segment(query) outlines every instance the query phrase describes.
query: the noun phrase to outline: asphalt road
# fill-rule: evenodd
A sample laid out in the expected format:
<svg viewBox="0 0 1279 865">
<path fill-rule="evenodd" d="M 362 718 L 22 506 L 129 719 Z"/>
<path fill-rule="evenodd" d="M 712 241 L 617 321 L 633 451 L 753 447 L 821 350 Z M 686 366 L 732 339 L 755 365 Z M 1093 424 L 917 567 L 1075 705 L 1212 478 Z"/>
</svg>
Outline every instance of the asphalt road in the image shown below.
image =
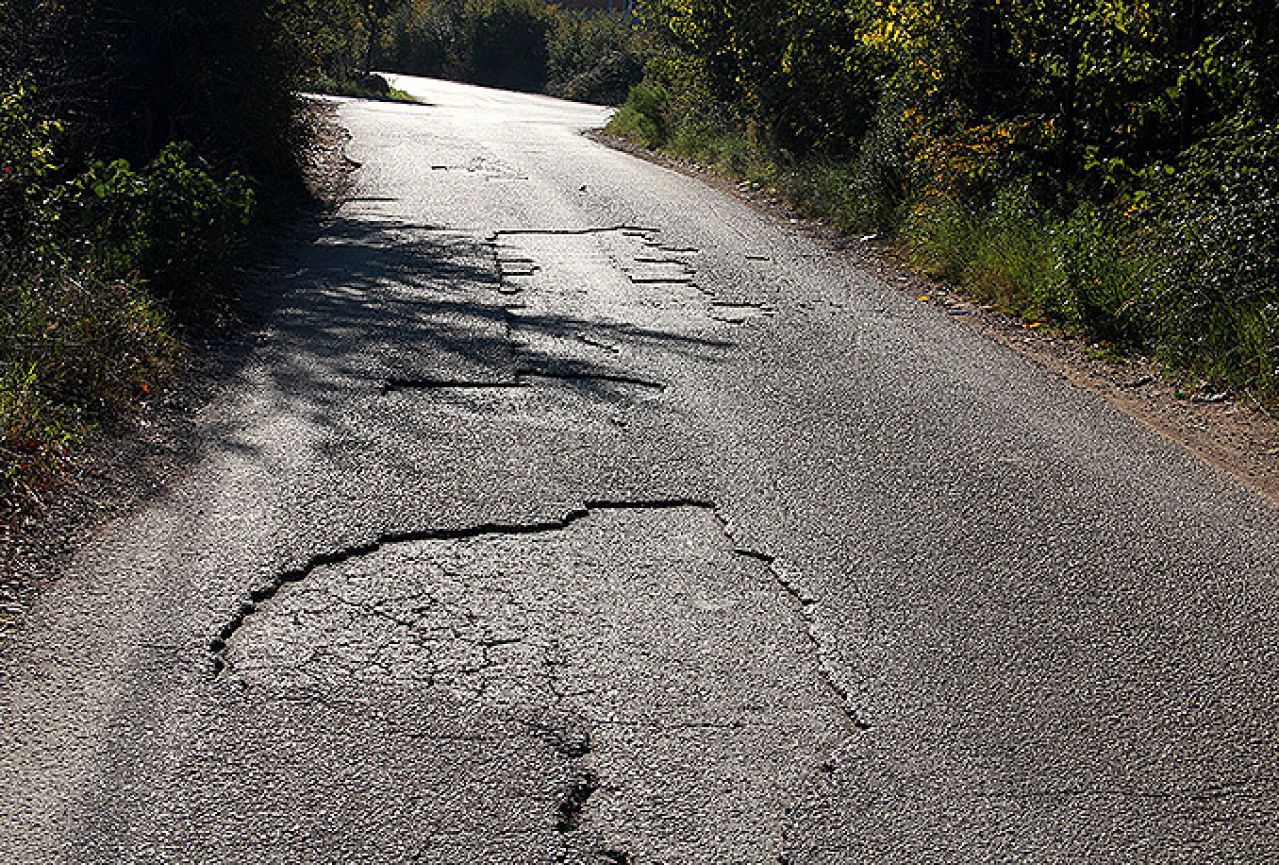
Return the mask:
<svg viewBox="0 0 1279 865">
<path fill-rule="evenodd" d="M 1261 499 L 1103 403 L 868 274 L 798 226 L 763 215 L 695 180 L 609 150 L 579 135 L 606 119 L 602 109 L 428 81 L 398 80 L 428 106 L 344 102 L 357 188 L 318 243 L 295 251 L 263 335 L 227 392 L 200 417 L 204 457 L 160 499 L 94 538 L 0 652 L 0 863 L 910 863 L 1279 863 L 1279 517 Z"/>
</svg>

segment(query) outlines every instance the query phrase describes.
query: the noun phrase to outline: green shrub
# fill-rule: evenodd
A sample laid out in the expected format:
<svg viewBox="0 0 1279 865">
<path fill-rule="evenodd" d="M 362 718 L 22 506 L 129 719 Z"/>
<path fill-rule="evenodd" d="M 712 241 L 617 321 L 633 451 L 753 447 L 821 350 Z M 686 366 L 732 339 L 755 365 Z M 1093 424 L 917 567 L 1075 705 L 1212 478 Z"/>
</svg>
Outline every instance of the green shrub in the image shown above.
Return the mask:
<svg viewBox="0 0 1279 865">
<path fill-rule="evenodd" d="M 652 43 L 646 78 L 614 120 L 612 131 L 749 179 L 762 178 L 808 211 L 849 230 L 880 232 L 900 243 L 916 265 L 953 282 L 974 296 L 1025 316 L 1049 318 L 1114 347 L 1157 351 L 1170 365 L 1222 384 L 1279 398 L 1279 101 L 1274 83 L 1279 54 L 1279 19 L 1270 3 L 1074 3 L 1068 16 L 1046 3 L 913 0 L 853 4 L 824 0 L 727 0 L 719 3 L 649 0 L 641 15 Z"/>
<path fill-rule="evenodd" d="M 62 186 L 54 195 L 58 235 L 79 246 L 80 255 L 110 277 L 125 278 L 136 275 L 159 297 L 165 298 L 180 313 L 206 308 L 212 299 L 228 294 L 218 281 L 226 278 L 240 258 L 255 205 L 255 195 L 243 176 L 234 172 L 220 178 L 213 175 L 209 166 L 197 157 L 190 143 L 171 143 L 142 172 L 135 172 L 124 160 L 95 164 L 83 175 Z"/>
<path fill-rule="evenodd" d="M 815 155 L 790 161 L 791 197 L 804 209 L 828 220 L 841 229 L 864 232 L 894 232 L 905 218 L 905 207 L 909 200 L 907 179 L 908 169 L 903 130 L 892 112 L 881 112 L 852 158 Z"/>
<path fill-rule="evenodd" d="M 7 91 L 0 90 L 0 258 L 8 250 L 10 254 L 17 254 L 22 249 L 36 210 L 39 206 L 44 186 L 56 169 L 53 139 L 60 124 L 35 116 L 31 106 L 30 82 L 24 79 L 12 83 Z"/>
<path fill-rule="evenodd" d="M 625 100 L 631 87 L 641 81 L 643 76 L 643 60 L 636 54 L 625 51 L 614 51 L 594 59 L 591 64 L 567 79 L 551 82 L 548 86 L 548 92 L 552 95 L 571 100 L 608 105 L 617 105 Z"/>
<path fill-rule="evenodd" d="M 100 273 L 66 264 L 48 261 L 20 269 L 0 269 L 0 512 L 17 509 L 48 476 L 82 432 L 101 419 L 125 410 L 165 378 L 180 348 L 170 333 L 166 315 L 138 283 L 120 279 L 104 279 Z"/>
<path fill-rule="evenodd" d="M 861 138 L 846 175 L 847 186 L 840 211 L 842 224 L 859 230 L 891 232 L 897 228 L 904 216 L 904 208 L 911 196 L 908 180 L 910 171 L 905 128 L 901 123 L 901 108 L 886 100 L 880 107 L 865 136 Z"/>
<path fill-rule="evenodd" d="M 306 84 L 310 92 L 360 99 L 409 103 L 418 102 L 409 93 L 392 86 L 381 75 L 359 76 L 351 78 L 339 78 L 321 73 L 310 78 Z"/>
<path fill-rule="evenodd" d="M 372 6 L 353 0 L 287 0 L 276 4 L 272 14 L 278 22 L 287 49 L 296 58 L 308 88 L 315 89 L 320 82 L 353 82 L 364 72 L 364 65 L 369 55 L 368 17 Z M 320 87 L 322 93 L 330 90 Z"/>
<path fill-rule="evenodd" d="M 610 133 L 628 139 L 644 147 L 661 148 L 667 144 L 668 132 L 664 111 L 668 97 L 667 91 L 660 84 L 642 83 L 632 87 L 626 100 L 605 129 Z"/>
<path fill-rule="evenodd" d="M 1129 348 L 1150 346 L 1151 335 L 1147 322 L 1149 309 L 1143 304 L 1141 280 L 1143 261 L 1138 244 L 1111 209 L 1084 203 L 1078 207 L 1060 229 L 1053 251 L 1057 273 L 1054 295 L 1060 310 L 1090 338 L 1107 341 L 1116 346 Z"/>
<path fill-rule="evenodd" d="M 931 275 L 956 282 L 964 271 L 968 254 L 974 245 L 972 235 L 975 228 L 975 219 L 962 202 L 950 196 L 935 195 L 919 203 L 906 220 L 902 229 L 902 240 L 912 263 Z"/>
<path fill-rule="evenodd" d="M 1160 348 L 1169 361 L 1229 386 L 1254 386 L 1271 396 L 1279 392 L 1279 330 L 1276 311 L 1279 307 L 1279 126 L 1234 120 L 1221 126 L 1215 135 L 1186 151 L 1174 168 L 1157 174 L 1132 221 L 1141 235 L 1153 264 L 1142 277 L 1146 313 L 1155 322 Z"/>
<path fill-rule="evenodd" d="M 791 166 L 789 171 L 783 175 L 790 188 L 791 197 L 794 203 L 806 212 L 828 220 L 841 229 L 852 229 L 862 227 L 842 219 L 847 204 L 852 179 L 848 164 L 842 161 L 821 159 L 808 162 L 799 162 Z"/>
<path fill-rule="evenodd" d="M 228 294 L 227 280 L 240 257 L 255 198 L 244 177 L 234 172 L 219 176 L 186 144 L 169 144 L 139 173 L 122 160 L 94 163 L 83 173 L 65 178 L 55 144 L 60 125 L 38 118 L 25 83 L 0 93 L 0 271 L 0 511 L 8 512 L 34 499 L 77 437 L 98 421 L 127 410 L 162 381 L 181 346 L 172 329 L 172 310 L 194 321 L 216 296 Z"/>
<path fill-rule="evenodd" d="M 636 29 L 626 20 L 618 16 L 602 14 L 588 15 L 561 12 L 556 15 L 548 46 L 548 91 L 553 95 L 580 101 L 617 105 L 625 101 L 631 88 L 642 80 L 644 72 L 644 51 Z"/>
<path fill-rule="evenodd" d="M 466 0 L 431 0 L 404 5 L 387 26 L 390 44 L 387 50 L 387 68 L 407 74 L 464 79 L 473 65 L 465 55 L 465 47 L 461 43 Z"/>
<path fill-rule="evenodd" d="M 297 176 L 296 146 L 300 139 L 296 97 L 300 61 L 275 10 L 277 0 L 174 0 L 159 4 L 142 0 L 81 0 L 75 3 L 50 3 L 43 0 L 0 0 L 0 28 L 9 31 L 13 51 L 0 57 L 0 74 L 14 68 L 30 76 L 37 88 L 36 114 L 69 121 L 60 141 L 61 156 L 68 169 L 78 172 L 95 160 L 125 158 L 135 165 L 148 163 L 172 140 L 190 140 L 201 154 L 217 164 L 237 168 L 261 183 L 293 184 Z"/>
<path fill-rule="evenodd" d="M 542 0 L 422 0 L 404 5 L 388 21 L 387 67 L 404 73 L 452 78 L 486 85 L 541 92 L 582 101 L 617 104 L 624 100 L 630 87 L 643 77 L 645 49 L 642 38 L 629 20 L 617 15 L 567 11 Z"/>
<path fill-rule="evenodd" d="M 1001 191 L 988 208 L 982 208 L 973 215 L 968 233 L 969 247 L 962 253 L 963 265 L 957 281 L 969 293 L 1015 314 L 1038 318 L 1048 316 L 1061 320 L 1069 318 L 1061 303 L 1053 257 L 1054 221 L 1034 204 L 1023 187 L 1011 187 Z"/>
<path fill-rule="evenodd" d="M 488 86 L 533 92 L 543 91 L 547 83 L 549 60 L 549 39 L 553 26 L 552 15 L 548 6 L 540 0 L 468 0 L 464 8 L 459 35 L 459 48 L 467 80 Z"/>
</svg>

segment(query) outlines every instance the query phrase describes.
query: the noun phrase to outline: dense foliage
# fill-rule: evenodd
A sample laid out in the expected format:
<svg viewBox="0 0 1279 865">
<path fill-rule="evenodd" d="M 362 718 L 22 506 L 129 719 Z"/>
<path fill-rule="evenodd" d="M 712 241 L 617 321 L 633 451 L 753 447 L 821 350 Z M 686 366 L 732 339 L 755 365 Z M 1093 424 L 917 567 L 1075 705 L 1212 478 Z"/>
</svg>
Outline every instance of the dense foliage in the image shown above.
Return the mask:
<svg viewBox="0 0 1279 865">
<path fill-rule="evenodd" d="M 631 22 L 616 15 L 571 13 L 541 0 L 412 0 L 395 15 L 389 35 L 388 68 L 404 72 L 452 78 L 492 86 L 552 94 L 580 100 L 619 103 L 643 74 L 642 46 Z"/>
<path fill-rule="evenodd" d="M 1279 14 L 1268 0 L 837 0 L 646 0 L 644 22 L 661 49 L 613 127 L 645 143 L 710 161 L 786 189 L 799 203 L 851 228 L 893 232 L 916 262 L 1015 312 L 1056 320 L 1116 346 L 1158 350 L 1169 362 L 1214 381 L 1275 397 L 1279 392 L 1279 208 L 1279 124 Z"/>
<path fill-rule="evenodd" d="M 162 383 L 181 352 L 182 332 L 225 304 L 245 248 L 248 228 L 262 201 L 275 202 L 296 187 L 295 145 L 300 137 L 295 102 L 297 56 L 275 3 L 264 0 L 231 0 L 218 4 L 181 0 L 158 6 L 138 0 L 94 0 L 73 4 L 41 0 L 0 0 L 0 515 L 33 501 L 74 440 L 92 425 L 132 406 Z"/>
</svg>

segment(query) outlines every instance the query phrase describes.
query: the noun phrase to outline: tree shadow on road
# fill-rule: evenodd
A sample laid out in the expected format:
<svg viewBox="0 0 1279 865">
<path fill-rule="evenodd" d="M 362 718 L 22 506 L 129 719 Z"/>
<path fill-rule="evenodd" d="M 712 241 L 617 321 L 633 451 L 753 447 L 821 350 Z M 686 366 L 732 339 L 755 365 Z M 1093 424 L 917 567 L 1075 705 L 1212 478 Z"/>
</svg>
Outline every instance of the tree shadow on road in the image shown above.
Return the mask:
<svg viewBox="0 0 1279 865">
<path fill-rule="evenodd" d="M 334 218 L 316 241 L 295 251 L 278 280 L 262 281 L 248 301 L 265 323 L 254 359 L 239 372 L 241 390 L 268 387 L 275 410 L 330 428 L 366 413 L 358 404 L 385 398 L 388 391 L 421 390 L 423 398 L 478 412 L 496 410 L 492 393 L 502 388 L 535 388 L 618 408 L 652 396 L 664 386 L 626 367 L 627 358 L 663 355 L 713 362 L 730 343 L 617 321 L 524 309 L 504 286 L 494 247 L 467 234 L 392 220 L 342 216 Z M 252 451 L 254 446 L 235 431 L 239 419 L 231 415 L 214 436 L 235 450 Z"/>
</svg>

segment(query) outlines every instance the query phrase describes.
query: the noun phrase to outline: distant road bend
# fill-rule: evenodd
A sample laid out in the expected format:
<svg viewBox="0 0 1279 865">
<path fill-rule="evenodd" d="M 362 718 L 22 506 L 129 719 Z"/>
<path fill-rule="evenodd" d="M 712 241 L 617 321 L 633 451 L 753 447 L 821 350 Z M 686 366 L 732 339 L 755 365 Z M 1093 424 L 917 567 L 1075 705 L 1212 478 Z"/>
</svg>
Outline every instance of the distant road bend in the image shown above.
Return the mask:
<svg viewBox="0 0 1279 865">
<path fill-rule="evenodd" d="M 1279 852 L 1279 517 L 1258 497 L 1099 400 L 866 273 L 798 225 L 776 221 L 695 180 L 594 144 L 580 134 L 608 116 L 597 108 L 422 79 L 396 79 L 427 105 L 343 102 L 357 187 L 317 243 L 295 250 L 261 339 L 227 391 L 200 416 L 204 457 L 161 498 L 92 540 L 0 653 L 0 863 L 594 863 L 604 865 L 1035 863 L 1275 863 Z"/>
</svg>

